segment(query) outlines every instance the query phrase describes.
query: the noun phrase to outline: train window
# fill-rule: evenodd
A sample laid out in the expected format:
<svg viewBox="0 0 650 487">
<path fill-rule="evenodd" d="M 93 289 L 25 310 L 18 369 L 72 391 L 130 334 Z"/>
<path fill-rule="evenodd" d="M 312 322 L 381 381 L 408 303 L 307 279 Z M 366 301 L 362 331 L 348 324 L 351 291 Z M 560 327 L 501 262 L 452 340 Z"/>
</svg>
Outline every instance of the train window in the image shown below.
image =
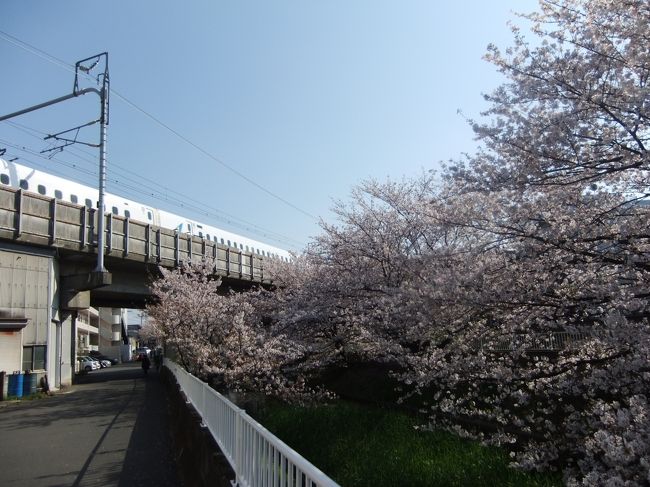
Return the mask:
<svg viewBox="0 0 650 487">
<path fill-rule="evenodd" d="M 85 199 L 85 206 L 90 209 L 91 208 L 93 207 L 92 202 L 90 199 Z"/>
<path fill-rule="evenodd" d="M 112 208 L 112 214 L 114 215 L 118 215 L 118 208 L 114 206 Z"/>
<path fill-rule="evenodd" d="M 126 210 L 125 209 L 124 214 L 126 218 L 130 218 L 130 212 L 129 210 Z"/>
<path fill-rule="evenodd" d="M 58 190 L 55 190 L 54 192 L 55 198 L 60 200 L 63 199 L 62 191 Z"/>
<path fill-rule="evenodd" d="M 27 180 L 23 179 L 21 179 L 19 183 L 20 188 L 25 189 L 23 190 L 28 190 L 29 188 L 29 184 Z"/>
<path fill-rule="evenodd" d="M 9 185 L 10 182 L 9 177 L 8 175 L 3 173 L 4 174 L 0 174 L 0 181 L 2 184 Z"/>
<path fill-rule="evenodd" d="M 75 204 L 79 203 L 78 202 L 78 198 L 77 195 L 71 194 L 70 199 L 71 202 Z"/>
<path fill-rule="evenodd" d="M 44 185 L 38 185 L 37 189 L 38 193 L 42 195 L 46 195 L 46 189 Z"/>
<path fill-rule="evenodd" d="M 148 220 L 152 220 L 152 213 L 151 211 L 147 211 L 147 216 Z"/>
</svg>

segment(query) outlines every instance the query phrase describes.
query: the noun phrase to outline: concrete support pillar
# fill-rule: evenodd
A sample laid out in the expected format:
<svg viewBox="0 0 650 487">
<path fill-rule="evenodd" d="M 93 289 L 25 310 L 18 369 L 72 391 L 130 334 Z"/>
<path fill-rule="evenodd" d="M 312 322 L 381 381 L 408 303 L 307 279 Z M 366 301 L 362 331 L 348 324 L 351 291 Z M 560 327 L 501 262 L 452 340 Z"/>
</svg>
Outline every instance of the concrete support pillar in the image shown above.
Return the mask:
<svg viewBox="0 0 650 487">
<path fill-rule="evenodd" d="M 122 329 L 121 314 L 122 312 L 120 308 L 114 308 L 111 310 L 112 336 L 112 345 L 117 346 L 122 345 Z"/>
</svg>

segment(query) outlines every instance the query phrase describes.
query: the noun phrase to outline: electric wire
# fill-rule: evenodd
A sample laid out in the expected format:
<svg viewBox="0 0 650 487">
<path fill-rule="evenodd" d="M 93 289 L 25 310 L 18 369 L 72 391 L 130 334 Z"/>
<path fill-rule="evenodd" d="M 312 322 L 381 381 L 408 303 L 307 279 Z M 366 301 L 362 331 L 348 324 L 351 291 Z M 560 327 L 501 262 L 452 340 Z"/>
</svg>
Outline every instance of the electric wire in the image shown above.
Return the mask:
<svg viewBox="0 0 650 487">
<path fill-rule="evenodd" d="M 127 196 L 136 200 L 143 195 L 168 203 L 180 208 L 215 219 L 251 233 L 286 245 L 293 246 L 299 242 L 276 232 L 273 232 L 240 219 L 236 221 L 228 219 L 229 215 L 223 212 L 227 217 L 207 212 L 204 207 L 188 204 L 183 200 L 145 191 L 136 181 L 130 180 L 134 185 L 124 183 L 117 180 L 111 179 Z M 97 173 L 92 165 L 90 170 L 79 165 L 53 157 L 45 157 L 36 149 L 17 145 L 8 140 L 0 138 L 0 143 L 15 150 L 22 151 L 35 157 L 59 164 L 74 170 L 85 176 L 79 179 L 85 184 L 92 186 Z M 69 176 L 58 171 L 53 171 L 52 165 L 47 165 L 22 157 L 20 158 L 39 168 L 65 178 L 69 178 Z"/>
<path fill-rule="evenodd" d="M 294 246 L 302 244 L 296 240 L 281 234 L 274 232 L 242 219 L 212 207 L 207 207 L 215 212 L 225 214 L 225 218 L 221 215 L 205 212 L 204 203 L 163 186 L 136 173 L 111 162 L 112 167 L 118 168 L 143 180 L 151 183 L 163 189 L 165 195 L 163 196 L 142 191 L 140 187 L 134 188 L 116 180 L 111 181 L 125 189 L 157 199 L 219 220 L 273 240 Z M 265 192 L 286 204 L 314 219 L 315 217 L 261 186 L 200 147 L 135 104 L 119 93 L 112 90 L 110 91 L 130 106 L 171 132 L 203 153 Z M 75 72 L 74 68 L 67 63 L 1 30 L 0 37 L 14 45 L 23 49 L 43 59 L 71 72 Z M 170 192 L 174 193 L 185 199 L 170 198 L 166 195 Z M 186 204 L 183 200 L 190 200 L 202 206 L 200 207 Z M 74 169 L 79 169 L 75 164 L 67 165 Z M 65 152 L 70 153 L 71 151 L 68 147 Z M 35 150 L 34 155 L 41 157 Z M 49 160 L 54 160 L 54 157 L 48 157 Z"/>
<path fill-rule="evenodd" d="M 150 113 L 140 107 L 113 89 L 109 91 L 116 96 L 129 106 L 136 110 L 169 132 L 207 157 L 211 159 L 260 190 L 277 200 L 308 217 L 314 220 L 318 220 L 315 216 L 292 203 L 263 186 L 236 169 L 186 137 Z M 0 31 L 0 37 L 13 44 L 58 66 L 74 72 L 74 67 L 42 50 L 27 43 L 1 30 Z"/>
<path fill-rule="evenodd" d="M 139 194 L 149 196 L 179 208 L 188 209 L 198 214 L 216 219 L 256 234 L 290 245 L 301 245 L 298 241 L 280 233 L 265 228 L 230 214 L 214 207 L 208 206 L 203 202 L 197 200 L 140 175 L 112 161 L 111 165 L 120 177 L 137 186 L 135 187 L 109 176 L 109 182 L 121 188 L 129 189 Z M 77 157 L 91 168 L 96 169 L 96 163 L 92 160 L 93 154 L 79 147 L 66 148 L 66 152 Z M 16 122 L 8 121 L 14 128 L 40 140 L 45 133 Z M 133 176 L 148 183 L 144 185 L 129 175 Z M 60 163 L 59 159 L 47 158 Z M 169 196 L 169 193 L 178 195 L 178 197 Z M 141 190 L 145 188 L 154 193 Z M 76 152 L 82 153 L 88 157 L 77 154 Z M 188 204 L 187 201 L 197 204 Z M 207 209 L 212 211 L 205 211 Z"/>
</svg>

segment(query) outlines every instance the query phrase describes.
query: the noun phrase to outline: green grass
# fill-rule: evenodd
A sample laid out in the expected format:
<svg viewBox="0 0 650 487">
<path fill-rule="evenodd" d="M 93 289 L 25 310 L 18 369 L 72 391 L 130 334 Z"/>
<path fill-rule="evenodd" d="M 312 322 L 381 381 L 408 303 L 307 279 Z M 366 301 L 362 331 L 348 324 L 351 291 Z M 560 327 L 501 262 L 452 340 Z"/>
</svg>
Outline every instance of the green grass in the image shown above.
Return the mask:
<svg viewBox="0 0 650 487">
<path fill-rule="evenodd" d="M 475 442 L 464 440 L 446 432 L 419 431 L 414 428 L 418 423 L 416 419 L 399 412 L 342 402 L 305 408 L 275 404 L 268 405 L 256 415 L 261 423 L 338 483 L 344 487 L 381 486 L 548 486 L 562 485 L 559 475 L 529 474 L 508 468 L 508 455 L 500 449 L 485 447 Z"/>
</svg>

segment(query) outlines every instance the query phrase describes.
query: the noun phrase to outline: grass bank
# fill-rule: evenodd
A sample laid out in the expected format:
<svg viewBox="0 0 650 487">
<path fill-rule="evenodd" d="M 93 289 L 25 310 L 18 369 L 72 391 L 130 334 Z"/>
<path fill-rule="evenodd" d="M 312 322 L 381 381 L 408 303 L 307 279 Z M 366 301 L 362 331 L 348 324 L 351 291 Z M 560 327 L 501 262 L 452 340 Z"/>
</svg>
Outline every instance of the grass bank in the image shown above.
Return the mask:
<svg viewBox="0 0 650 487">
<path fill-rule="evenodd" d="M 560 475 L 530 474 L 508 468 L 508 454 L 497 448 L 484 447 L 475 442 L 462 439 L 445 432 L 418 431 L 416 419 L 404 413 L 340 401 L 333 404 L 313 407 L 297 407 L 278 404 L 268 404 L 256 414 L 258 420 L 280 438 L 344 487 L 435 486 L 562 486 Z"/>
</svg>

